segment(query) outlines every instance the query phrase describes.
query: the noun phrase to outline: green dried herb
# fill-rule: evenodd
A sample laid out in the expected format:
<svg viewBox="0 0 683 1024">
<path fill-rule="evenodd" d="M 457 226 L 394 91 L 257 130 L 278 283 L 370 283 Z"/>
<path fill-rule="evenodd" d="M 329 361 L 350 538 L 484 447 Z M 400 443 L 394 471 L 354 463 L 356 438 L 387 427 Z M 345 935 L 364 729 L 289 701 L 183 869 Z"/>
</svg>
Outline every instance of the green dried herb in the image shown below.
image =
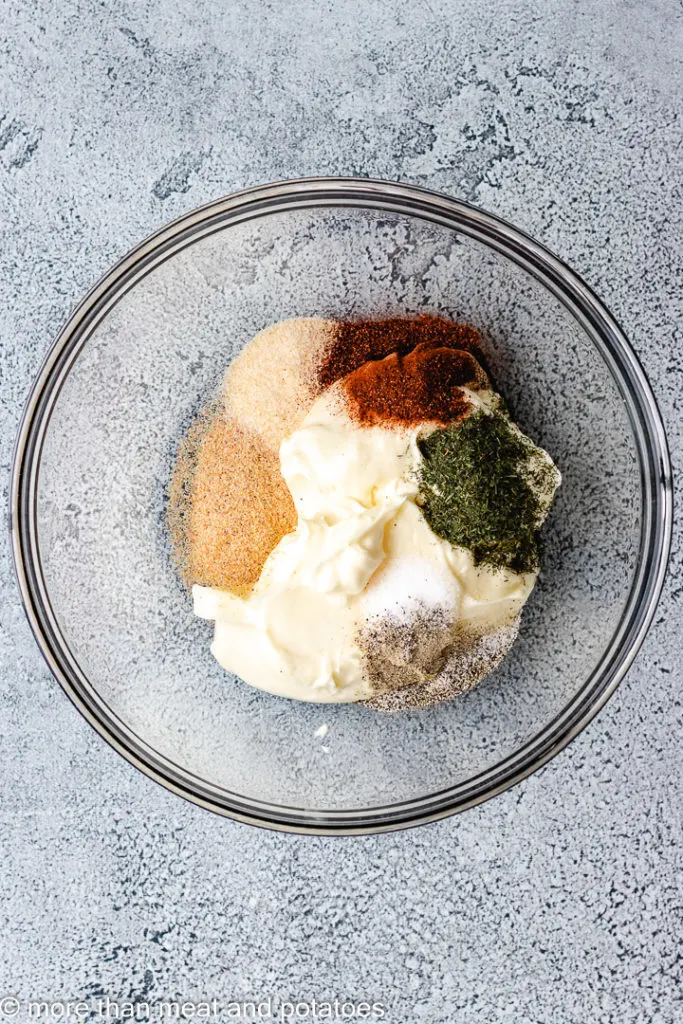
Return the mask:
<svg viewBox="0 0 683 1024">
<path fill-rule="evenodd" d="M 485 564 L 518 572 L 537 571 L 539 564 L 538 531 L 558 482 L 558 472 L 545 454 L 515 429 L 502 411 L 491 413 L 476 412 L 462 421 L 433 432 L 418 443 L 423 458 L 420 482 L 422 511 L 432 530 L 453 544 L 471 550 L 476 564 Z"/>
</svg>

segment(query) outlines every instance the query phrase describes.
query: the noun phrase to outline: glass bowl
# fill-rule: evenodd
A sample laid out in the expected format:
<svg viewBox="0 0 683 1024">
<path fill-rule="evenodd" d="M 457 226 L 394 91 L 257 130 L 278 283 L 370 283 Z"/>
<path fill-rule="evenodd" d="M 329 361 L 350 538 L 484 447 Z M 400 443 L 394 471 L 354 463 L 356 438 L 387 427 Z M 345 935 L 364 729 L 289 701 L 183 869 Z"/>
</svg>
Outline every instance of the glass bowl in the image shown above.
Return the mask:
<svg viewBox="0 0 683 1024">
<path fill-rule="evenodd" d="M 202 806 L 253 824 L 300 832 L 357 833 L 392 829 L 436 819 L 482 801 L 515 783 L 551 758 L 597 713 L 629 667 L 651 621 L 665 572 L 671 528 L 670 468 L 662 423 L 644 373 L 614 319 L 580 278 L 537 242 L 493 216 L 443 195 L 389 182 L 327 178 L 271 184 L 227 197 L 188 214 L 141 243 L 96 285 L 55 340 L 31 392 L 18 437 L 12 476 L 12 537 L 17 574 L 28 617 L 48 664 L 74 703 L 107 741 L 152 778 Z M 386 715 L 356 705 L 307 705 L 263 693 L 226 674 L 209 655 L 212 624 L 197 619 L 171 560 L 164 520 L 169 480 L 178 445 L 196 413 L 217 390 L 228 362 L 261 328 L 290 316 L 338 318 L 409 315 L 437 313 L 478 326 L 485 340 L 490 369 L 522 429 L 552 454 L 564 481 L 544 533 L 544 568 L 523 616 L 520 638 L 503 665 L 473 692 L 432 709 Z"/>
</svg>

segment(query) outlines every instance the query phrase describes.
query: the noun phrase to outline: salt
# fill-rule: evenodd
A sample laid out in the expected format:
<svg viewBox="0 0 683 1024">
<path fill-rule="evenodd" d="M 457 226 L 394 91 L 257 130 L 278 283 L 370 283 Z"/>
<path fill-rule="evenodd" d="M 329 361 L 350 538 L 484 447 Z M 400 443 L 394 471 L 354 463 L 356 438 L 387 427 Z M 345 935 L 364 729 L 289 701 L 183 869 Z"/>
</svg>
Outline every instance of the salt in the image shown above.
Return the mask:
<svg viewBox="0 0 683 1024">
<path fill-rule="evenodd" d="M 363 613 L 369 618 L 397 617 L 408 620 L 414 617 L 417 612 L 426 608 L 439 609 L 453 609 L 459 605 L 459 585 L 451 572 L 434 560 L 411 554 L 389 558 L 368 583 L 362 596 Z"/>
</svg>

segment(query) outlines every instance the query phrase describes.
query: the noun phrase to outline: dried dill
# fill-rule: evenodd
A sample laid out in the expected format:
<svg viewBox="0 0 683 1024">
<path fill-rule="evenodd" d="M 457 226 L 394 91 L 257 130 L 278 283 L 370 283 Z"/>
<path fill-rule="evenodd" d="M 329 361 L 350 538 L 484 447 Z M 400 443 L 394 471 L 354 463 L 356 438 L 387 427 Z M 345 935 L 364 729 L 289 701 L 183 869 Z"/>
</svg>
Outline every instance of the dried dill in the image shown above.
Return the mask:
<svg viewBox="0 0 683 1024">
<path fill-rule="evenodd" d="M 433 532 L 455 545 L 469 549 L 473 554 L 475 563 L 522 572 L 536 571 L 540 565 L 537 534 L 559 480 L 559 474 L 547 456 L 516 430 L 502 411 L 491 414 L 476 412 L 464 420 L 435 431 L 418 443 L 423 458 L 420 483 L 422 510 Z"/>
</svg>

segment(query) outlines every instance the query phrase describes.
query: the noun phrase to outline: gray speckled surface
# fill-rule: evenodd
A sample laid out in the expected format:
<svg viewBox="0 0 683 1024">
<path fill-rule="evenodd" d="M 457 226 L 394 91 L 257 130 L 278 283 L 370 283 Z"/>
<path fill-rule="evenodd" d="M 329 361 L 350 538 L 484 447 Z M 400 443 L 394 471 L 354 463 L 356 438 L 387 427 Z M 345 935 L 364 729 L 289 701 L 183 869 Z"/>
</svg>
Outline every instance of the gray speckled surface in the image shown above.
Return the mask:
<svg viewBox="0 0 683 1024">
<path fill-rule="evenodd" d="M 250 183 L 314 173 L 360 173 L 412 181 L 459 194 L 514 221 L 545 242 L 585 275 L 623 323 L 653 383 L 668 429 L 675 467 L 681 465 L 681 238 L 683 202 L 681 115 L 683 9 L 671 0 L 647 3 L 443 2 L 236 4 L 170 2 L 21 4 L 8 0 L 3 9 L 0 133 L 1 279 L 0 431 L 4 480 L 22 401 L 49 341 L 83 291 L 140 237 L 192 206 Z M 683 1018 L 681 987 L 681 605 L 683 565 L 676 531 L 672 567 L 655 623 L 634 668 L 599 718 L 550 765 L 512 791 L 459 818 L 403 834 L 343 840 L 291 837 L 258 831 L 210 816 L 163 791 L 110 751 L 72 708 L 44 667 L 23 619 L 3 543 L 0 724 L 2 776 L 0 995 L 16 995 L 22 1005 L 16 1020 L 28 1019 L 27 999 L 112 998 L 157 1002 L 164 999 L 329 998 L 382 1001 L 391 1024 L 483 1021 L 487 1024 L 670 1024 Z"/>
</svg>

